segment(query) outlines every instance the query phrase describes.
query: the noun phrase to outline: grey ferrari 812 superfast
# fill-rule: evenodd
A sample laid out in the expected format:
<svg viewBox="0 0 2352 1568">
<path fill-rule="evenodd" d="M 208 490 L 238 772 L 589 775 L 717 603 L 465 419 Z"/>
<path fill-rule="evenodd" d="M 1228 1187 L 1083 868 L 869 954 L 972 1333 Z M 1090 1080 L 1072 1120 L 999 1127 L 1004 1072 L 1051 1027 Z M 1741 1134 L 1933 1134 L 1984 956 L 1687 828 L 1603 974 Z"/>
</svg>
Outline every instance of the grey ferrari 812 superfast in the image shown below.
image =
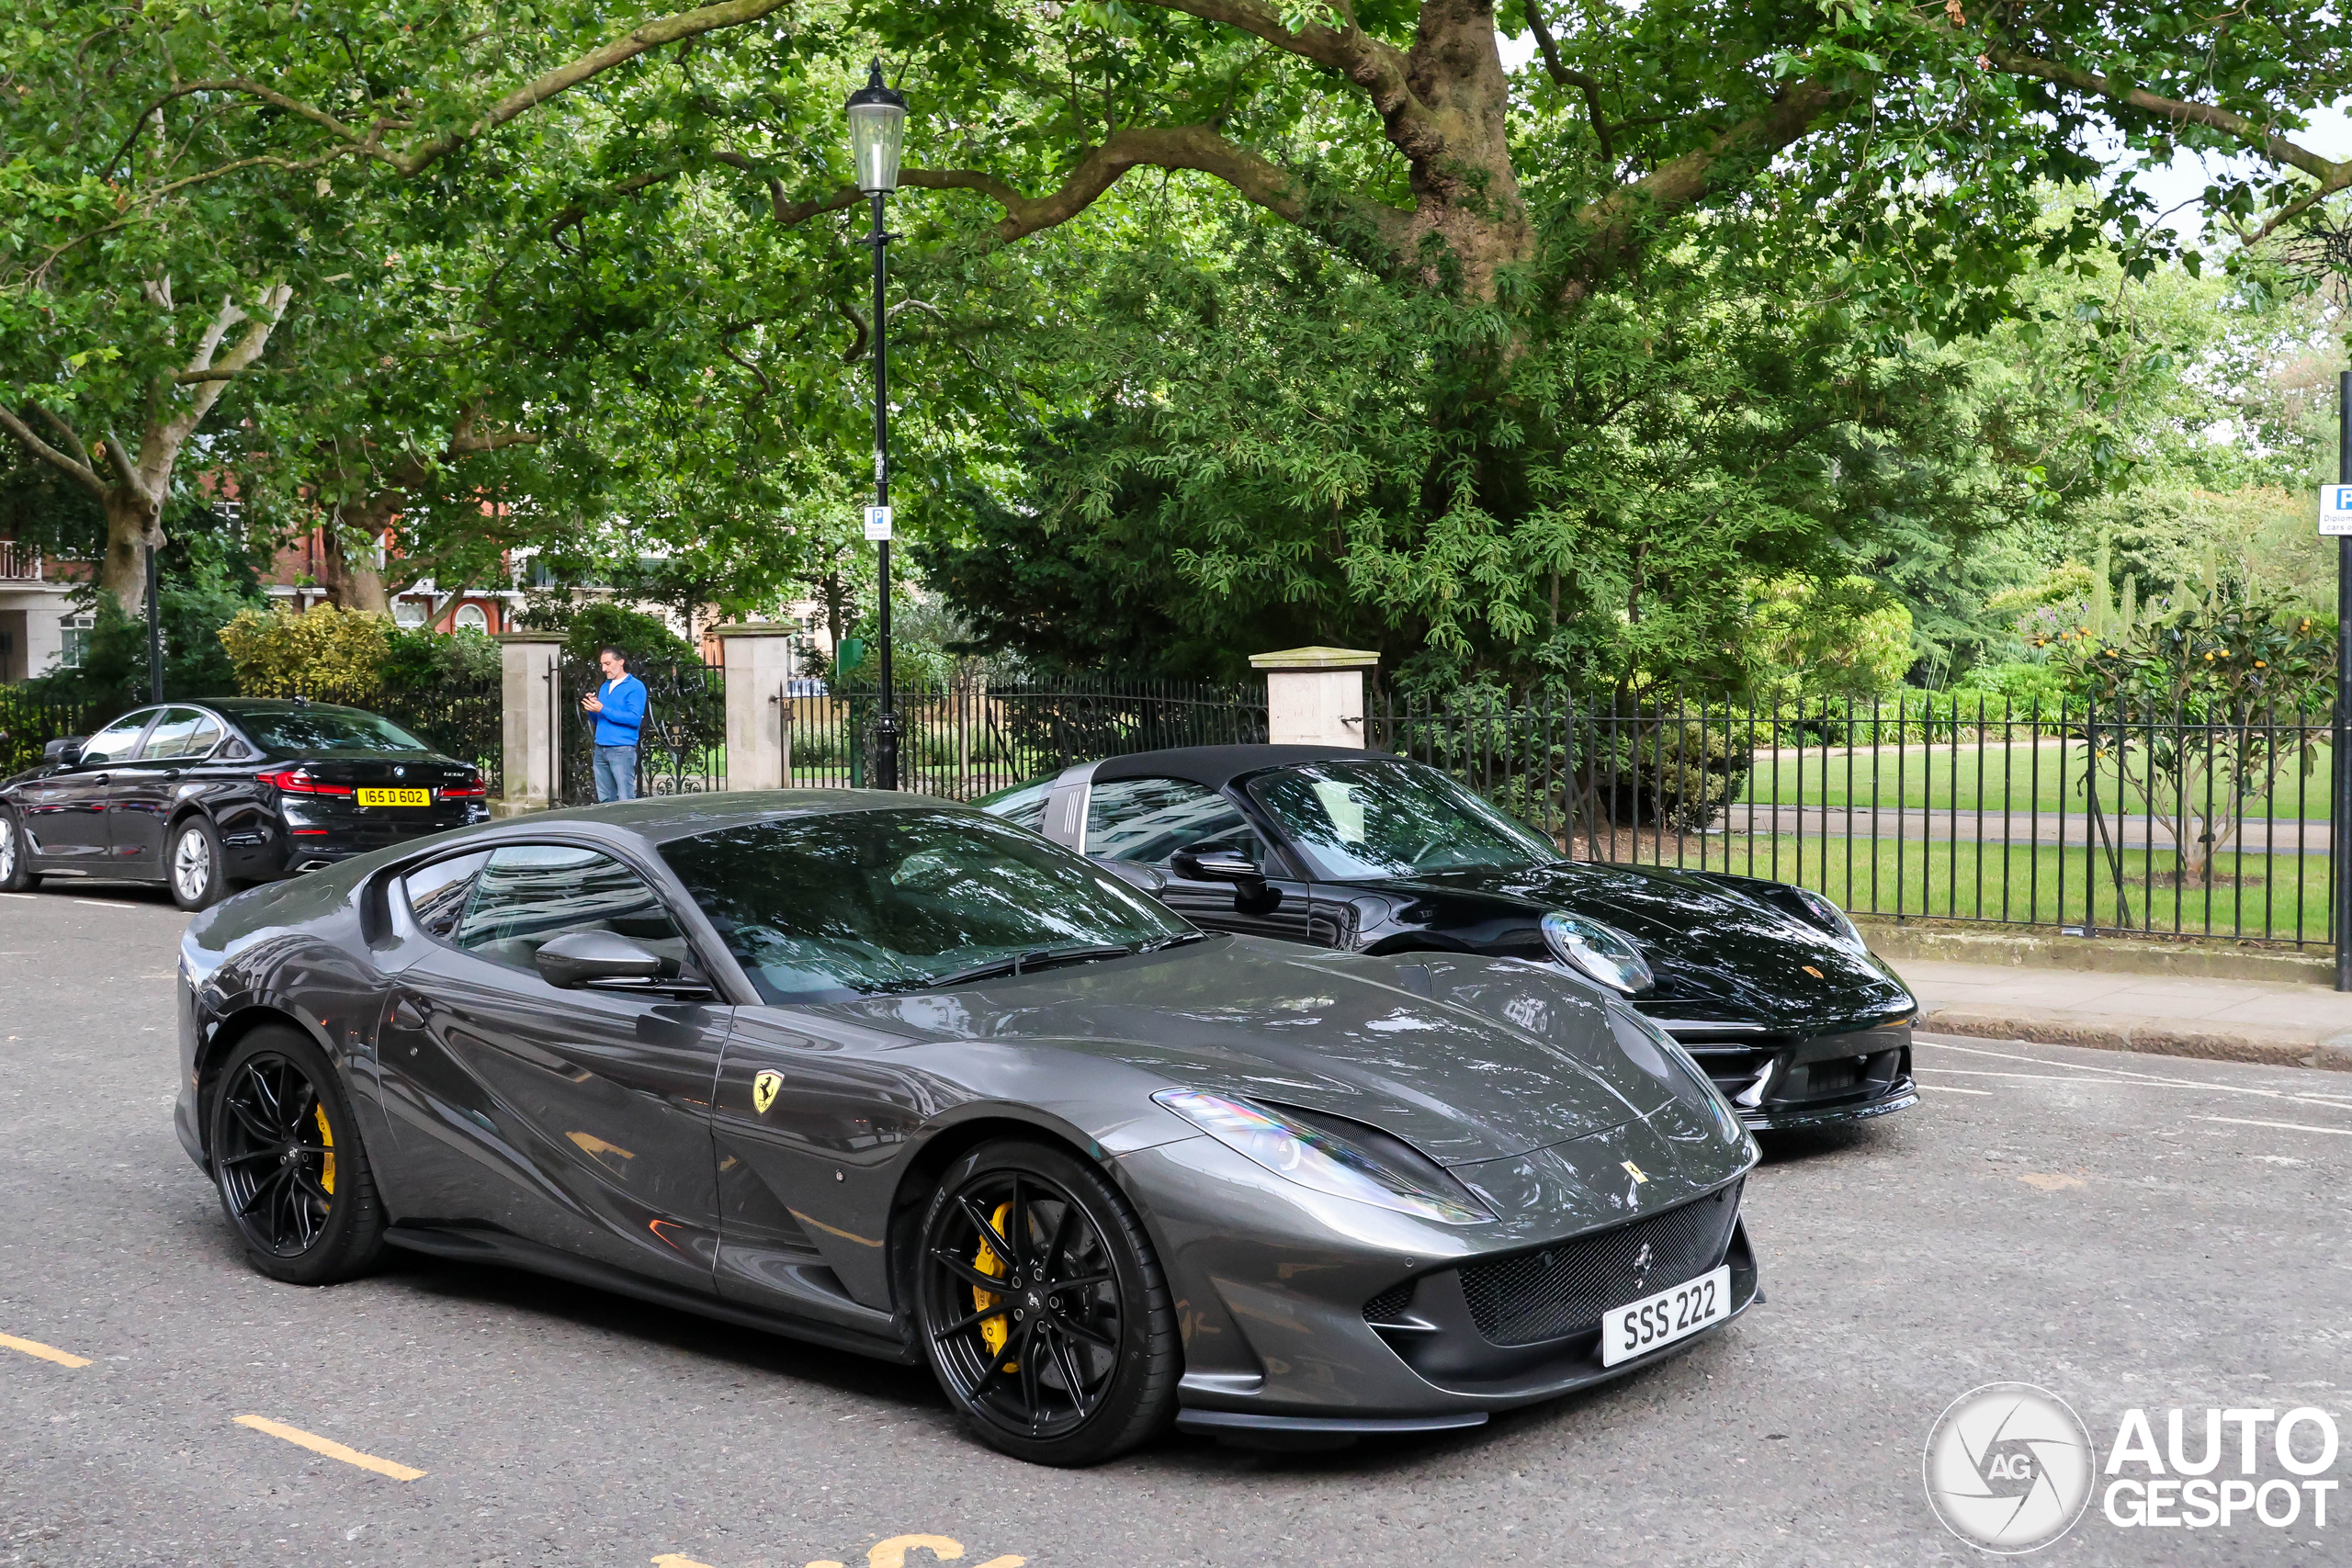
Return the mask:
<svg viewBox="0 0 2352 1568">
<path fill-rule="evenodd" d="M 1756 1146 L 1731 1107 L 1670 1036 L 1605 987 L 1521 958 L 1424 953 L 1384 957 L 1199 931 L 1155 897 L 1150 869 L 1094 862 L 980 810 L 904 794 L 802 790 L 672 797 L 515 818 L 404 844 L 234 897 L 195 919 L 181 946 L 179 1132 L 255 1268 L 283 1281 L 325 1284 L 367 1270 L 385 1246 L 524 1269 L 858 1353 L 928 1367 L 978 1434 L 1005 1452 L 1052 1465 L 1097 1462 L 1174 1427 L 1264 1442 L 1447 1429 L 1639 1369 L 1729 1322 L 1757 1299 L 1757 1268 L 1739 1212 Z"/>
</svg>

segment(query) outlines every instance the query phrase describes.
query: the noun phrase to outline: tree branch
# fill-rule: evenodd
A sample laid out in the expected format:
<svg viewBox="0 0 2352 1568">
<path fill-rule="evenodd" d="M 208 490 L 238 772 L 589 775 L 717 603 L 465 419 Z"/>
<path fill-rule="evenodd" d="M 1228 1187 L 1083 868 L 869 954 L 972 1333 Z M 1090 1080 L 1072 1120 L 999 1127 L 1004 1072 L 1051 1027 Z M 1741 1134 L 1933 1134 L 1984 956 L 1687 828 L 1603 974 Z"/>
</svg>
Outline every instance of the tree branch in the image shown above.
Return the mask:
<svg viewBox="0 0 2352 1568">
<path fill-rule="evenodd" d="M 1386 272 L 1399 264 L 1410 215 L 1378 203 L 1352 200 L 1327 213 L 1286 170 L 1202 125 L 1167 128 L 1125 128 L 1085 152 L 1057 191 L 1029 198 L 1002 180 L 978 171 L 906 169 L 899 174 L 902 187 L 973 190 L 1000 204 L 1006 213 L 990 230 L 995 242 L 1007 243 L 1075 218 L 1132 168 L 1141 166 L 1196 170 L 1221 179 L 1244 197 L 1294 223 L 1329 236 Z M 770 181 L 776 220 L 788 226 L 820 213 L 847 209 L 862 198 L 849 186 L 824 197 L 786 203 L 776 182 Z M 748 170 L 755 165 L 741 154 L 720 153 L 719 160 Z M 1365 232 L 1349 235 L 1351 226 Z"/>
<path fill-rule="evenodd" d="M 1541 9 L 1540 0 L 1525 0 L 1525 12 L 1549 75 L 1557 85 L 1578 88 L 1584 96 L 1604 164 L 1612 167 L 1616 162 L 1609 128 L 1604 118 L 1600 99 L 1600 82 L 1588 73 L 1564 65 L 1555 42 Z"/>
<path fill-rule="evenodd" d="M 36 434 L 10 409 L 0 405 L 0 429 L 6 429 L 34 457 L 53 466 L 97 498 L 104 499 L 107 488 L 88 464 L 73 457 L 51 446 Z"/>
<path fill-rule="evenodd" d="M 1279 8 L 1261 0 L 1143 0 L 1149 4 L 1234 28 L 1298 56 L 1329 67 L 1364 92 L 1384 121 L 1390 140 L 1410 157 L 1426 161 L 1442 157 L 1447 150 L 1429 107 L 1418 97 L 1409 83 L 1410 59 L 1404 51 L 1363 33 L 1344 8 L 1345 27 L 1310 26 L 1295 31 L 1283 23 Z"/>
<path fill-rule="evenodd" d="M 1821 117 L 1849 103 L 1851 95 L 1800 81 L 1788 86 L 1766 111 L 1726 130 L 1708 143 L 1663 164 L 1647 176 L 1585 207 L 1576 217 L 1588 237 L 1584 263 L 1568 293 L 1574 299 L 1638 249 L 1635 230 L 1643 219 L 1668 215 L 1694 206 L 1707 193 L 1714 169 L 1728 160 L 1767 158 L 1803 137 Z"/>
<path fill-rule="evenodd" d="M 2221 107 L 2166 97 L 2094 73 L 1999 45 L 1988 45 L 1984 59 L 2003 71 L 2101 96 L 2133 109 L 2184 125 L 2195 125 L 2222 132 L 2278 166 L 2294 168 L 2312 177 L 2318 188 L 2272 218 L 2254 238 L 2259 240 L 2324 197 L 2352 186 L 2352 160 L 2335 161 L 2311 151 L 2249 117 Z"/>
<path fill-rule="evenodd" d="M 377 154 L 403 175 L 412 175 L 571 87 L 661 46 L 756 21 L 786 6 L 789 0 L 725 0 L 642 24 L 625 34 L 543 74 L 492 104 L 469 130 L 450 131 L 415 142 L 407 152 L 384 152 Z"/>
</svg>

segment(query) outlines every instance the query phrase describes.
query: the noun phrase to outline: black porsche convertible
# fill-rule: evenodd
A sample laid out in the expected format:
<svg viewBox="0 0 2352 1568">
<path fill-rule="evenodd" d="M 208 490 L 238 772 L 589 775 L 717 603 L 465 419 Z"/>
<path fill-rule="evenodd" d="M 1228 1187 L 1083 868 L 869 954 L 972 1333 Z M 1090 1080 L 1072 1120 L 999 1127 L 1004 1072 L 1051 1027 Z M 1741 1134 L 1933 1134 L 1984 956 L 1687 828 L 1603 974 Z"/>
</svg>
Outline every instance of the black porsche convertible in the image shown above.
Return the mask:
<svg viewBox="0 0 2352 1568">
<path fill-rule="evenodd" d="M 1335 747 L 1242 745 L 1165 750 L 1088 762 L 983 800 L 983 807 L 1101 860 L 1147 864 L 1166 878 L 1157 896 L 1201 926 L 1359 952 L 1512 955 L 1551 963 L 1624 997 L 1692 1053 L 1753 1130 L 1782 1130 L 1878 1116 L 1917 1104 L 1910 1055 L 1917 1000 L 1833 902 L 1808 888 L 1718 872 L 1580 862 L 1438 769 L 1386 753 Z"/>
<path fill-rule="evenodd" d="M 1642 1368 L 1719 1328 L 1756 1299 L 1757 1267 L 1739 1216 L 1755 1142 L 1672 1038 L 1616 999 L 1539 964 L 1465 953 L 1360 954 L 1201 931 L 1104 867 L 978 810 L 906 795 L 798 790 L 639 801 L 481 826 L 240 894 L 193 919 L 181 944 L 179 1133 L 256 1269 L 278 1280 L 319 1285 L 365 1270 L 385 1246 L 524 1269 L 931 1370 L 978 1433 L 1004 1451 L 1052 1465 L 1100 1461 L 1168 1427 L 1277 1441 L 1447 1428 Z"/>
</svg>

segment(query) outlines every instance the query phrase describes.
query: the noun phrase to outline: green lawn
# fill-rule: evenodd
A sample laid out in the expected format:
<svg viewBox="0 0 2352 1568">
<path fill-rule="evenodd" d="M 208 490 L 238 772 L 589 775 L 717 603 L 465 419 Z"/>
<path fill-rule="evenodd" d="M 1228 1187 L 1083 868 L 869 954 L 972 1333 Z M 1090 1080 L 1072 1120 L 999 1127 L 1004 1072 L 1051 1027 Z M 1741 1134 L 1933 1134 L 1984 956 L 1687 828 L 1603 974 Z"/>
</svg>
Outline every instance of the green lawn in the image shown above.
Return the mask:
<svg viewBox="0 0 2352 1568">
<path fill-rule="evenodd" d="M 1838 749 L 1759 753 L 1747 787 L 1736 799 L 1733 811 L 1748 802 L 1837 807 L 1929 807 L 1973 813 L 1981 803 L 1987 812 L 2086 811 L 2084 746 L 2051 739 L 2030 745 L 2021 732 L 2014 744 L 1962 742 L 1849 750 Z M 2249 804 L 2248 820 L 2270 816 L 2274 799 L 2279 818 L 2327 820 L 2330 746 L 2314 746 L 2308 773 L 2290 761 L 2281 767 L 2278 786 Z M 2102 767 L 2100 805 L 2111 813 L 2117 803 L 2115 774 Z M 2134 816 L 2144 807 L 2136 792 L 2125 792 L 2123 807 Z"/>
<path fill-rule="evenodd" d="M 1705 840 L 1705 868 L 1802 884 L 1825 893 L 1856 915 L 1968 919 L 2079 925 L 2089 908 L 2098 926 L 2292 941 L 2301 914 L 2302 941 L 2324 940 L 2328 921 L 2328 863 L 2325 856 L 2221 856 L 2214 887 L 2176 887 L 2169 878 L 2174 856 L 2161 849 L 2154 855 L 2155 881 L 2149 885 L 2149 853 L 2127 849 L 2118 855 L 2128 917 L 2120 919 L 2115 867 L 2105 853 L 2070 847 L 1857 840 L 1849 849 L 1842 838 L 1734 835 Z M 1700 839 L 1683 840 L 1683 864 L 1700 866 Z M 1668 837 L 1665 859 L 1673 863 L 1675 840 Z"/>
</svg>

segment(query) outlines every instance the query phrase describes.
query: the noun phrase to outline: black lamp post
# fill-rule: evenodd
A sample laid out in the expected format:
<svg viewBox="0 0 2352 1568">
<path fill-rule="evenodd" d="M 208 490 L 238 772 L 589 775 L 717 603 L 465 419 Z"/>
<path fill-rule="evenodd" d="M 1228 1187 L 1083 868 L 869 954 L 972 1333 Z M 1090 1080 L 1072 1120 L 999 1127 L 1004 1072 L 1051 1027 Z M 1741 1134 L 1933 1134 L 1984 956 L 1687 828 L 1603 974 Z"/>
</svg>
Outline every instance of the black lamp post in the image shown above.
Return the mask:
<svg viewBox="0 0 2352 1568">
<path fill-rule="evenodd" d="M 885 228 L 885 198 L 898 185 L 906 107 L 903 96 L 886 86 L 877 60 L 872 65 L 869 82 L 851 95 L 846 106 L 856 187 L 871 198 L 872 228 L 865 241 L 873 249 L 874 506 L 868 511 L 866 534 L 878 544 L 879 712 L 875 725 L 876 787 L 894 790 L 899 787 L 899 734 L 892 686 L 890 522 L 888 461 L 886 249 L 889 236 Z"/>
</svg>

